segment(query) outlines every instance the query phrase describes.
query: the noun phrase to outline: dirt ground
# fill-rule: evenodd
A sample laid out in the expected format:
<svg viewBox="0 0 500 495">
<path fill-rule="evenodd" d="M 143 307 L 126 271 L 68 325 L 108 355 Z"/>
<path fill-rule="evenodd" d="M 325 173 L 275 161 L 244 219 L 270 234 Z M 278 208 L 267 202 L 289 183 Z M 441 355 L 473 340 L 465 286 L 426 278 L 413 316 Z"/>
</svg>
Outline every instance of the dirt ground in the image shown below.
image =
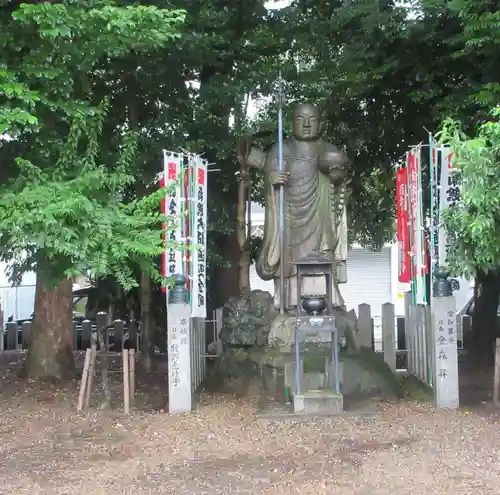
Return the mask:
<svg viewBox="0 0 500 495">
<path fill-rule="evenodd" d="M 139 383 L 137 409 L 126 418 L 120 410 L 106 411 L 96 409 L 76 415 L 77 382 L 64 388 L 42 387 L 18 380 L 14 369 L 4 373 L 0 403 L 0 494 L 218 494 L 265 494 L 440 495 L 499 494 L 500 490 L 500 417 L 484 407 L 454 411 L 436 411 L 430 405 L 411 402 L 377 404 L 381 415 L 378 419 L 334 418 L 312 421 L 266 421 L 256 419 L 257 384 L 252 384 L 246 396 L 202 393 L 196 411 L 182 416 L 170 416 L 164 412 L 166 397 L 160 372 L 157 380 Z M 118 378 L 115 374 L 116 407 L 120 407 Z"/>
</svg>

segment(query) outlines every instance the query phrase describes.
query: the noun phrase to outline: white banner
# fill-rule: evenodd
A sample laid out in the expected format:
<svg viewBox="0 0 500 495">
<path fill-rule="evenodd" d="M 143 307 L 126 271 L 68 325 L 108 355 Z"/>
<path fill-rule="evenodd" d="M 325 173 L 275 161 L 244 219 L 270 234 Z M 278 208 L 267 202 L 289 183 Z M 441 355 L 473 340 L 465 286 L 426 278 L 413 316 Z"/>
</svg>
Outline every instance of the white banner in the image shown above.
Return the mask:
<svg viewBox="0 0 500 495">
<path fill-rule="evenodd" d="M 197 317 L 206 318 L 206 272 L 207 250 L 207 161 L 196 155 L 195 192 L 195 208 L 193 232 L 194 249 L 192 251 L 192 271 L 193 275 L 192 296 L 192 317 Z"/>
<path fill-rule="evenodd" d="M 417 175 L 417 188 L 416 221 L 417 225 L 416 232 L 417 236 L 416 237 L 417 242 L 416 249 L 416 304 L 427 304 L 425 277 L 426 255 L 424 241 L 423 205 L 422 198 L 422 179 L 421 175 L 422 167 L 422 148 L 419 144 L 415 151 L 415 155 Z"/>
<path fill-rule="evenodd" d="M 164 182 L 167 192 L 165 206 L 165 213 L 167 220 L 166 244 L 171 246 L 166 250 L 165 271 L 164 275 L 167 277 L 177 274 L 183 274 L 182 251 L 180 247 L 182 233 L 180 224 L 181 218 L 181 188 L 180 179 L 182 158 L 179 154 L 166 151 L 164 151 Z"/>
<path fill-rule="evenodd" d="M 439 205 L 439 223 L 438 244 L 439 262 L 441 266 L 446 266 L 446 261 L 449 249 L 449 245 L 447 233 L 444 224 L 444 219 L 443 212 L 455 204 L 460 200 L 460 190 L 456 180 L 456 169 L 453 168 L 452 161 L 452 152 L 450 146 L 442 146 L 439 150 L 441 154 L 440 192 Z"/>
<path fill-rule="evenodd" d="M 422 149 L 420 145 L 414 147 L 408 152 L 407 157 L 409 192 L 409 202 L 411 233 L 412 278 L 414 299 L 415 304 L 426 304 L 426 291 L 425 280 L 426 256 L 424 242 L 423 210 L 422 197 L 421 172 L 421 153 Z"/>
</svg>

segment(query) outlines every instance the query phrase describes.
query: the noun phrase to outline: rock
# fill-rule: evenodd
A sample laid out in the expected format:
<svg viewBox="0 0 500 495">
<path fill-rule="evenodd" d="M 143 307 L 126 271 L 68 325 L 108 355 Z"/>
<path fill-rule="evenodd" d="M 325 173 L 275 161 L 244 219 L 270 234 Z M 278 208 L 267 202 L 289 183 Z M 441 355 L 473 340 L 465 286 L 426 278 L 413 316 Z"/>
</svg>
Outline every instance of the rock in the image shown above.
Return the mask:
<svg viewBox="0 0 500 495">
<path fill-rule="evenodd" d="M 277 312 L 274 307 L 274 302 L 273 297 L 269 292 L 258 290 L 254 290 L 247 296 L 237 296 L 230 298 L 223 308 L 223 317 L 222 328 L 218 336 L 224 344 L 232 346 L 240 346 L 244 347 L 253 346 L 257 346 L 262 347 L 267 345 L 268 341 L 268 336 L 271 322 L 275 319 Z"/>
<path fill-rule="evenodd" d="M 345 338 L 347 348 L 351 349 L 352 351 L 357 352 L 360 350 L 361 346 L 358 334 L 357 316 L 354 310 L 347 312 L 340 308 L 335 308 L 334 312 L 336 319 L 336 324 L 339 331 L 339 335 L 340 339 Z"/>
<path fill-rule="evenodd" d="M 282 315 L 278 314 L 270 324 L 268 336 L 268 347 L 289 347 L 295 345 L 296 316 L 288 314 Z"/>
</svg>

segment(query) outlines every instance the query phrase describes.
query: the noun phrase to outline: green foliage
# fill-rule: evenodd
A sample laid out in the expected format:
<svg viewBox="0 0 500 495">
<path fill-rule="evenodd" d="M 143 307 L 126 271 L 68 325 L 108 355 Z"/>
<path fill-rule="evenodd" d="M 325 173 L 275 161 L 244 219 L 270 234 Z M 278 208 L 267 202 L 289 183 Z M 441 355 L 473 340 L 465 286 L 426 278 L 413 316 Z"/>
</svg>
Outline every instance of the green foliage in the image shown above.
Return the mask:
<svg viewBox="0 0 500 495">
<path fill-rule="evenodd" d="M 21 271 L 38 268 L 47 283 L 57 283 L 63 276 L 68 278 L 83 274 L 89 274 L 96 278 L 112 276 L 127 290 L 137 285 L 134 275 L 130 267 L 132 262 L 138 263 L 156 279 L 161 280 L 154 261 L 162 252 L 160 230 L 164 219 L 159 213 L 151 208 L 152 198 L 148 196 L 127 203 L 124 198 L 126 189 L 135 181 L 131 173 L 134 163 L 137 141 L 136 136 L 132 133 L 125 134 L 119 159 L 114 170 L 109 170 L 97 161 L 97 140 L 101 135 L 102 123 L 105 113 L 99 111 L 93 119 L 76 120 L 68 137 L 68 149 L 62 149 L 56 168 L 43 170 L 28 161 L 18 160 L 20 174 L 0 196 L 0 244 L 9 248 L 4 252 L 4 258 L 15 261 Z M 160 201 L 157 192 L 153 197 L 156 204 Z M 71 159 L 77 168 L 68 166 Z M 80 154 L 72 153 L 77 149 L 81 149 Z"/>
<path fill-rule="evenodd" d="M 147 2 L 75 0 L 55 3 L 31 3 L 14 10 L 14 16 L 0 14 L 0 130 L 17 139 L 1 146 L 2 169 L 15 175 L 14 158 L 21 156 L 43 171 L 53 167 L 57 159 L 69 169 L 85 158 L 75 146 L 65 145 L 66 156 L 60 151 L 72 124 L 84 135 L 90 131 L 80 123 L 95 114 L 94 105 L 109 97 L 109 110 L 103 123 L 101 140 L 94 139 L 100 163 L 110 173 L 115 169 L 124 127 L 137 132 L 135 164 L 129 173 L 136 178 L 126 191 L 133 196 L 151 182 L 160 168 L 160 149 L 188 149 L 202 154 L 221 171 L 209 175 L 209 218 L 211 261 L 223 262 L 214 255 L 220 244 L 218 235 L 234 232 L 236 181 L 235 141 L 239 136 L 262 129 L 276 132 L 276 110 L 273 103 L 260 102 L 261 112 L 251 121 L 245 114 L 248 96 L 257 99 L 269 96 L 280 65 L 286 80 L 287 110 L 299 99 L 321 103 L 326 121 L 324 138 L 346 149 L 355 168 L 350 201 L 351 241 L 375 247 L 392 238 L 394 228 L 393 167 L 410 146 L 426 139 L 426 129 L 434 129 L 448 115 L 462 121 L 467 132 L 484 119 L 499 94 L 498 31 L 498 2 L 489 0 L 418 1 L 412 17 L 389 1 L 339 1 L 296 0 L 286 9 L 268 11 L 260 0 L 235 3 L 206 0 L 158 0 L 153 8 Z M 254 200 L 262 199 L 260 176 L 252 176 Z M 257 144 L 270 145 L 269 136 Z"/>
<path fill-rule="evenodd" d="M 139 135 L 124 119 L 113 123 L 116 130 L 114 139 L 104 133 L 113 107 L 113 95 L 107 91 L 102 94 L 94 87 L 95 75 L 119 58 L 158 51 L 180 36 L 179 27 L 185 19 L 185 11 L 137 5 L 121 6 L 119 2 L 104 0 L 68 0 L 58 3 L 22 4 L 9 15 L 5 10 L 0 14 L 2 30 L 0 36 L 0 132 L 7 138 L 1 142 L 0 153 L 3 170 L 11 176 L 0 192 L 0 242 L 3 258 L 13 262 L 16 273 L 33 269 L 48 283 L 53 284 L 64 278 L 83 273 L 99 278 L 113 276 L 126 290 L 137 285 L 132 267 L 138 265 L 156 280 L 160 279 L 156 261 L 162 250 L 160 233 L 162 220 L 157 209 L 162 192 L 130 199 L 130 190 L 135 188 Z M 98 106 L 103 99 L 108 102 Z"/>
<path fill-rule="evenodd" d="M 457 169 L 459 181 L 461 185 L 461 197 L 459 202 L 446 213 L 446 225 L 452 241 L 449 256 L 450 267 L 455 273 L 474 277 L 479 270 L 484 273 L 497 272 L 500 268 L 500 197 L 498 193 L 500 189 L 500 111 L 498 106 L 491 114 L 491 120 L 481 125 L 473 137 L 469 137 L 463 132 L 461 123 L 450 118 L 445 121 L 439 134 L 440 141 L 451 146 L 453 153 L 453 162 Z"/>
</svg>

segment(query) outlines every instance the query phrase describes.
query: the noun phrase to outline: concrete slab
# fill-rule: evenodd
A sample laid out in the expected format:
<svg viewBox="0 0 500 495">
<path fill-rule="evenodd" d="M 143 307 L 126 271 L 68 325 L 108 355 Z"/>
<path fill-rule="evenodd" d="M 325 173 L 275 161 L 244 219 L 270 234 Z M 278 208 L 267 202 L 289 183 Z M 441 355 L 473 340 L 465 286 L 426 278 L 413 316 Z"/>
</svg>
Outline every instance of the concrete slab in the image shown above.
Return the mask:
<svg viewBox="0 0 500 495">
<path fill-rule="evenodd" d="M 314 413 L 339 413 L 343 411 L 343 396 L 332 391 L 326 390 L 312 390 L 299 395 L 293 395 L 293 402 L 294 412 L 301 413 L 299 412 Z"/>
</svg>

